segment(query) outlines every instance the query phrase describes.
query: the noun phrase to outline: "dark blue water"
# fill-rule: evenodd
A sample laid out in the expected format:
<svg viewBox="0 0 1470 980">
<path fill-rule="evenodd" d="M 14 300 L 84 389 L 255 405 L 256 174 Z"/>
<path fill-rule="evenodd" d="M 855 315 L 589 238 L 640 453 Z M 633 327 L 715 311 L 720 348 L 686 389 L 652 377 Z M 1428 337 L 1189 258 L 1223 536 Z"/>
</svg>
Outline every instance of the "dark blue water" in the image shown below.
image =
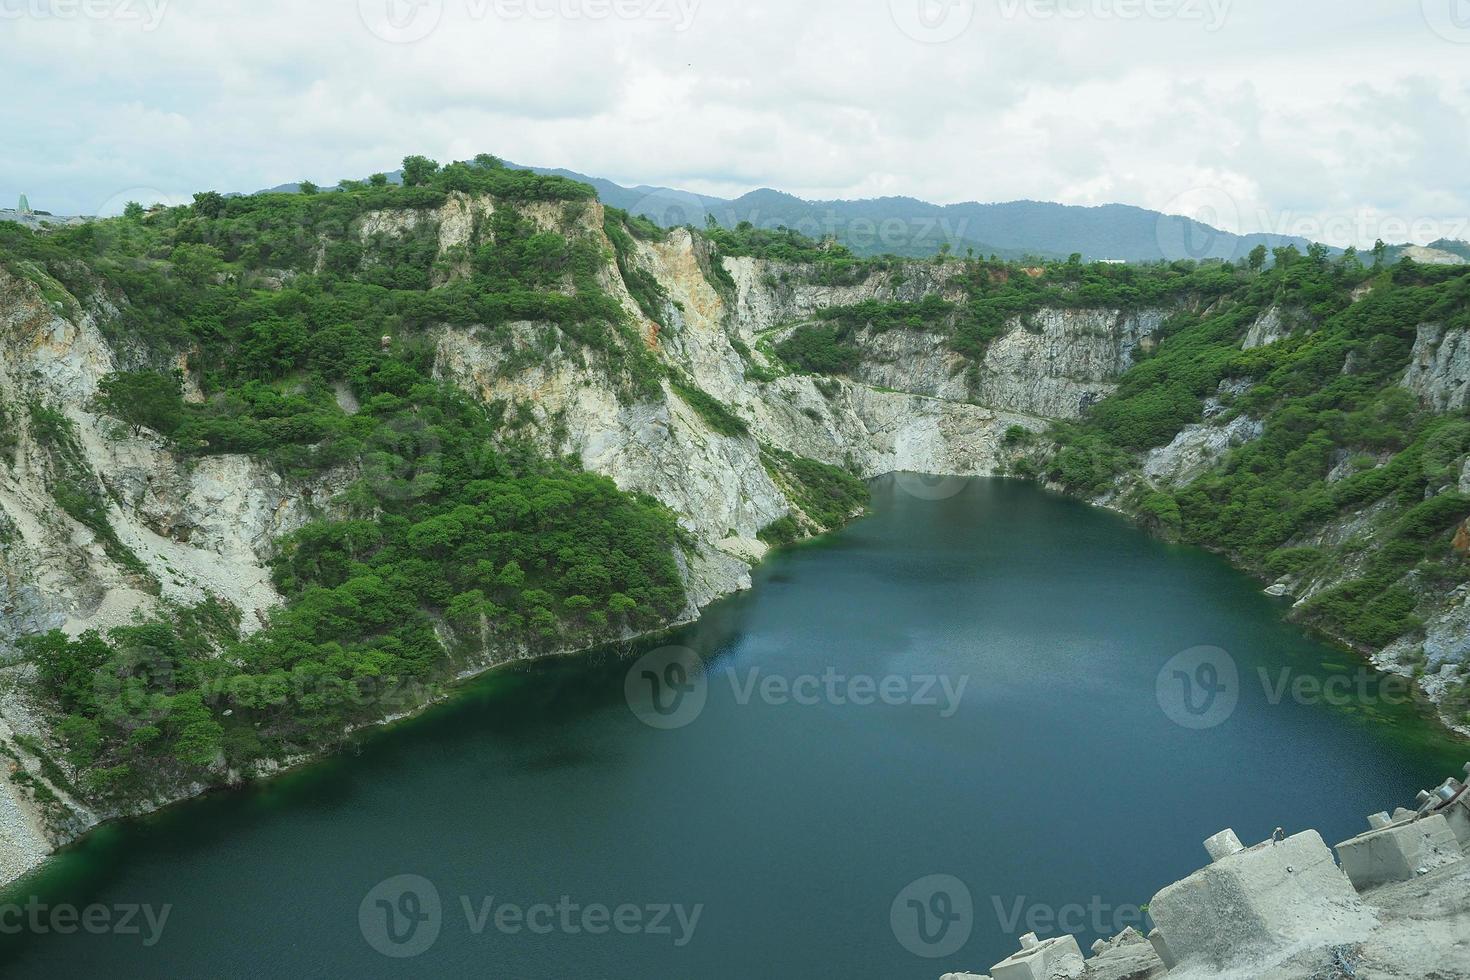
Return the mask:
<svg viewBox="0 0 1470 980">
<path fill-rule="evenodd" d="M 521 978 L 925 978 L 960 969 L 982 971 L 1014 950 L 1018 934 L 1061 922 L 1090 939 L 1140 922 L 1137 905 L 1206 861 L 1200 841 L 1229 825 L 1252 842 L 1276 829 L 1320 828 L 1331 844 L 1359 831 L 1364 817 L 1456 772 L 1469 754 L 1411 706 L 1357 687 L 1357 661 L 1282 622 L 1283 607 L 1212 555 L 1151 540 L 1121 520 L 1017 482 L 973 481 L 948 500 L 924 500 L 879 481 L 872 516 L 826 541 L 776 556 L 758 572 L 756 590 L 715 605 L 700 624 L 664 640 L 695 650 L 708 664 L 703 708 L 686 726 L 664 731 L 643 723 L 624 698 L 631 657 L 613 651 L 499 671 L 423 718 L 364 738 L 354 751 L 257 788 L 211 797 L 93 835 L 8 896 L 9 902 L 101 908 L 115 926 L 129 904 L 170 911 L 158 935 L 137 915 L 138 934 L 60 934 L 46 921 L 0 940 L 5 975 L 30 977 L 478 975 Z M 1346 678 L 1351 697 L 1271 696 L 1285 669 L 1288 679 Z M 1176 654 L 1203 646 L 1225 651 L 1174 662 Z M 657 682 L 680 679 L 654 664 Z"/>
</svg>

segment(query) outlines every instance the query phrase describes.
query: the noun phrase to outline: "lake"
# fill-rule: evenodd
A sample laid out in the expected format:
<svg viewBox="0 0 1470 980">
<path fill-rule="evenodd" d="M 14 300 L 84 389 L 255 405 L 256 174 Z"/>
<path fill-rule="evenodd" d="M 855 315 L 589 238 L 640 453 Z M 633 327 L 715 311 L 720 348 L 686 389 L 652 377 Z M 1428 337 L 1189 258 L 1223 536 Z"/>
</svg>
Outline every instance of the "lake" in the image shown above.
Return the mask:
<svg viewBox="0 0 1470 980">
<path fill-rule="evenodd" d="M 213 796 L 96 832 L 4 898 L 33 908 L 43 928 L 0 937 L 0 970 L 17 977 L 477 975 L 520 978 L 938 978 L 950 969 L 982 972 L 1015 950 L 1021 932 L 1076 931 L 1083 943 L 1143 922 L 1139 909 L 1156 891 L 1207 863 L 1201 841 L 1228 825 L 1253 844 L 1280 828 L 1321 830 L 1330 845 L 1366 829 L 1365 814 L 1411 802 L 1416 792 L 1459 772 L 1470 753 L 1391 687 L 1380 688 L 1355 659 L 1283 621 L 1286 605 L 1210 553 L 1153 540 L 1122 519 L 1017 481 L 888 478 L 875 482 L 872 516 L 829 538 L 775 555 L 755 573 L 756 589 L 714 605 L 700 623 L 642 647 L 520 665 L 489 674 L 423 717 L 361 738 L 347 753 L 264 784 Z"/>
</svg>

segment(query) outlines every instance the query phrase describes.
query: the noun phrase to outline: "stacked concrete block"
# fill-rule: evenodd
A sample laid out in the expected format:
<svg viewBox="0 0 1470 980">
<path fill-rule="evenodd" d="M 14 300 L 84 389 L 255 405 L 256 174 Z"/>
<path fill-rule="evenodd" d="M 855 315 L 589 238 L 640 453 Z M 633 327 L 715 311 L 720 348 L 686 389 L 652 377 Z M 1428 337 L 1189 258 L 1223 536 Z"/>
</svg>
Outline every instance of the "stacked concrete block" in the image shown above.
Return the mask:
<svg viewBox="0 0 1470 980">
<path fill-rule="evenodd" d="M 1153 898 L 1148 908 L 1161 936 L 1157 947 L 1165 964 L 1202 965 L 1218 968 L 1268 960 L 1304 947 L 1360 941 L 1376 923 L 1320 836 L 1314 830 L 1245 849 L 1234 833 L 1226 830 L 1206 843 L 1214 863 L 1186 879 L 1168 887 Z"/>
<path fill-rule="evenodd" d="M 1020 951 L 992 968 L 992 980 L 1075 980 L 1083 976 L 1086 968 L 1082 953 L 1075 937 L 1068 935 L 1042 941 L 1033 933 L 1022 937 Z"/>
<path fill-rule="evenodd" d="M 1444 815 L 1432 814 L 1422 818 L 1413 818 L 1379 826 L 1336 847 L 1344 871 L 1359 891 L 1413 879 L 1441 867 L 1465 860 L 1459 841 Z M 1370 817 L 1370 827 L 1379 822 Z"/>
<path fill-rule="evenodd" d="M 1447 781 L 1434 793 L 1439 801 L 1436 811 L 1445 818 L 1463 850 L 1470 850 L 1470 788 L 1460 781 L 1452 779 Z M 1466 775 L 1470 777 L 1470 763 L 1465 766 Z"/>
</svg>

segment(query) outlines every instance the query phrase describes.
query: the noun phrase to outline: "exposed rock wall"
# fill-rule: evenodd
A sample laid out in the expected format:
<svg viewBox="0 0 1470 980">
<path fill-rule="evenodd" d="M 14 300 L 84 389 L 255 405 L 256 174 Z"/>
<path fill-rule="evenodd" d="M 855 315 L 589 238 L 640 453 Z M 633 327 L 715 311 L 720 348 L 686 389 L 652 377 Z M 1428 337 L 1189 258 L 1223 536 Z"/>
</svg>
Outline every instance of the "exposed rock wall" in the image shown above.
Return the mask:
<svg viewBox="0 0 1470 980">
<path fill-rule="evenodd" d="M 762 464 L 761 444 L 873 475 L 898 469 L 970 475 L 994 474 L 1002 462 L 1001 438 L 1012 425 L 1041 431 L 1045 414 L 1072 415 L 1087 398 L 1102 397 L 1157 325 L 1157 318 L 1045 311 L 1029 327 L 1018 322 L 987 366 L 995 407 L 967 403 L 958 360 L 936 336 L 907 331 L 874 338 L 870 375 L 820 386 L 805 376 L 751 381 L 751 370 L 771 367 L 750 346 L 757 332 L 828 307 L 872 299 L 915 300 L 934 293 L 958 298 L 959 263 L 913 265 L 874 273 L 849 284 L 822 284 L 813 268 L 726 258 L 730 291 L 703 239 L 677 229 L 661 241 L 639 242 L 635 260 L 661 283 L 670 297 L 658 324 L 640 310 L 611 260 L 598 275 L 658 358 L 727 405 L 750 425 L 750 436 L 720 436 L 668 386 L 662 399 L 629 402 L 598 354 L 568 341 L 550 324 L 518 323 L 495 330 L 443 330 L 438 337 L 438 371 L 477 397 L 530 412 L 527 433 L 549 453 L 571 453 L 627 489 L 647 492 L 671 506 L 702 546 L 689 560 L 692 611 L 747 581 L 757 531 L 795 508 Z M 165 601 L 194 602 L 211 593 L 240 608 L 243 628 L 254 629 L 278 600 L 265 569 L 275 540 L 306 522 L 353 474 L 333 474 L 311 486 L 293 485 L 249 457 L 178 458 L 148 431 L 135 434 L 98 414 L 91 405 L 101 379 L 127 362 L 108 342 L 99 322 L 118 312 L 105 297 L 53 299 L 61 285 L 0 272 L 0 326 L 8 351 L 0 366 L 0 393 L 17 421 L 16 458 L 0 475 L 0 512 L 6 528 L 2 574 L 10 635 L 60 624 L 71 633 L 123 623 Z M 88 529 L 61 513 L 50 493 L 57 467 L 22 418 L 29 404 L 53 406 L 70 420 L 90 471 L 107 496 L 109 521 L 120 543 L 139 558 L 143 570 L 121 566 Z M 351 229 L 372 263 L 372 242 L 412 234 L 435 238 L 446 282 L 486 238 L 496 201 L 453 194 L 439 210 L 381 210 L 362 217 Z M 610 257 L 601 205 L 520 205 L 521 214 L 537 228 L 591 239 Z"/>
<path fill-rule="evenodd" d="M 279 601 L 264 566 L 274 540 L 308 520 L 310 499 L 330 500 L 335 484 L 329 479 L 317 487 L 291 486 L 260 460 L 234 455 L 189 462 L 167 451 L 152 433 L 137 434 L 93 412 L 92 402 L 101 379 L 120 365 L 92 313 L 78 305 L 66 311 L 46 299 L 37 283 L 0 271 L 0 340 L 7 352 L 0 360 L 0 392 L 16 443 L 13 459 L 0 468 L 0 521 L 12 531 L 0 537 L 0 571 L 14 600 L 37 625 L 63 625 L 70 633 L 128 623 L 136 611 L 150 612 L 164 599 L 192 604 L 213 593 L 241 609 L 247 629 Z M 143 562 L 143 571 L 125 567 L 105 550 L 96 533 L 61 511 L 51 491 L 56 482 L 77 476 L 59 469 L 55 449 L 40 441 L 27 415 L 34 405 L 56 410 L 68 418 L 85 466 L 108 503 L 108 520 L 120 542 Z"/>
<path fill-rule="evenodd" d="M 1168 311 L 1140 311 L 1043 309 L 1032 315 L 1012 319 L 1003 335 L 990 343 L 982 363 L 975 366 L 950 348 L 944 336 L 933 332 L 902 329 L 860 332 L 856 340 L 863 355 L 854 377 L 868 385 L 954 401 L 972 401 L 1015 414 L 1057 419 L 1077 418 L 1091 405 L 1115 392 L 1117 379 L 1158 340 Z M 782 267 L 763 260 L 733 257 L 724 263 L 736 285 L 736 333 L 747 342 L 764 333 L 812 319 L 819 310 L 872 300 L 913 302 L 935 294 L 949 301 L 963 301 L 963 262 L 910 264 L 899 271 L 879 270 L 852 284 L 828 284 L 819 270 L 801 266 Z"/>
<path fill-rule="evenodd" d="M 1245 416 L 1239 416 L 1222 425 L 1212 422 L 1188 426 L 1167 446 L 1151 450 L 1143 460 L 1143 474 L 1151 480 L 1177 488 L 1187 486 L 1211 470 L 1230 450 L 1259 438 L 1265 429 L 1263 423 Z"/>
<path fill-rule="evenodd" d="M 1470 405 L 1470 332 L 1462 329 L 1448 330 L 1439 324 L 1421 324 L 1418 328 L 1410 366 L 1403 382 L 1404 386 L 1418 396 L 1423 404 L 1438 411 L 1457 411 Z"/>
<path fill-rule="evenodd" d="M 868 273 L 855 282 L 832 284 L 820 269 L 802 265 L 786 265 L 748 257 L 727 258 L 724 264 L 736 286 L 736 316 L 742 338 L 747 339 L 778 326 L 811 318 L 820 309 L 857 304 L 868 300 L 913 302 L 932 294 L 951 300 L 961 299 L 964 295 L 959 279 L 963 272 L 962 263 L 926 264 L 906 264 L 901 271 L 883 270 Z"/>
<path fill-rule="evenodd" d="M 1273 305 L 1258 317 L 1252 324 L 1242 345 L 1244 350 L 1251 350 L 1276 343 L 1290 335 L 1293 327 L 1288 317 L 1279 306 Z"/>
<path fill-rule="evenodd" d="M 796 507 L 764 469 L 760 444 L 875 476 L 895 469 L 982 476 L 998 471 L 1002 435 L 1014 424 L 1041 431 L 1042 420 L 921 394 L 941 387 L 950 370 L 945 364 L 917 365 L 891 392 L 860 382 L 836 381 L 819 388 L 813 378 L 790 376 L 763 383 L 746 376 L 751 367 L 770 368 L 760 352 L 741 353 L 735 345 L 755 336 L 746 315 L 762 323 L 895 292 L 878 277 L 854 287 L 802 286 L 800 266 L 782 282 L 771 266 L 744 259 L 725 260 L 739 287 L 733 298 L 713 283 L 707 243 L 679 229 L 662 241 L 641 243 L 635 260 L 664 286 L 669 298 L 660 328 L 640 311 L 614 268 L 608 271 L 607 287 L 636 321 L 657 356 L 728 406 L 750 426 L 750 436 L 718 435 L 667 385 L 661 402 L 628 405 L 608 382 L 608 369 L 597 354 L 565 340 L 551 324 L 517 323 L 494 333 L 445 329 L 438 337 L 437 371 L 484 401 L 523 406 L 534 421 L 530 430 L 547 453 L 576 455 L 588 469 L 608 476 L 624 489 L 646 492 L 668 505 L 705 547 L 690 557 L 690 598 L 695 608 L 749 583 L 749 559 L 765 550 L 753 541 L 760 530 Z M 600 236 L 600 210 L 589 209 L 584 233 Z M 898 294 L 921 297 L 923 285 L 910 280 Z"/>
<path fill-rule="evenodd" d="M 271 584 L 267 563 L 276 539 L 308 521 L 315 502 L 328 502 L 343 482 L 341 474 L 310 486 L 289 484 L 259 459 L 228 455 L 190 462 L 167 451 L 152 433 L 137 434 L 95 413 L 92 403 L 101 379 L 124 363 L 103 335 L 98 320 L 113 313 L 101 300 L 51 299 L 61 287 L 0 270 L 0 397 L 14 450 L 0 465 L 0 664 L 11 661 L 19 637 L 60 628 L 73 635 L 127 624 L 167 603 L 195 604 L 211 594 L 240 610 L 242 630 L 257 629 L 280 598 Z M 99 818 L 43 774 L 41 761 L 13 741 L 16 733 L 48 741 L 47 725 L 27 697 L 28 667 L 0 668 L 0 738 L 19 758 L 0 760 L 0 769 L 23 770 L 61 803 L 45 809 L 11 778 L 0 779 L 0 885 L 37 865 L 54 846 L 71 840 Z M 52 492 L 62 481 L 91 483 L 106 505 L 107 523 L 119 543 L 138 563 L 125 562 L 90 529 L 63 511 Z M 57 447 L 39 435 L 31 409 L 59 412 L 70 424 L 66 440 L 78 456 L 63 467 Z"/>
<path fill-rule="evenodd" d="M 1088 407 L 1116 392 L 1116 380 L 1133 364 L 1140 350 L 1151 350 L 1164 324 L 1165 311 L 1154 310 L 1125 314 L 1112 310 L 1068 310 L 1046 309 L 1012 324 L 1010 332 L 989 344 L 978 385 L 978 402 L 1046 418 L 1069 419 L 1080 417 Z"/>
</svg>

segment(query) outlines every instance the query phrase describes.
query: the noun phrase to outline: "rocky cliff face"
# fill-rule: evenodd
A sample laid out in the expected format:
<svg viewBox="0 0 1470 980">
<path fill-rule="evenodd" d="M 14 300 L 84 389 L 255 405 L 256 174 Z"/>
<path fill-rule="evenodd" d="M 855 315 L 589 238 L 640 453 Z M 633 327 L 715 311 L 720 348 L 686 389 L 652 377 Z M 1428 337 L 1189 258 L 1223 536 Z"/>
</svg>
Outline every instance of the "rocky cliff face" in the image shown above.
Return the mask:
<svg viewBox="0 0 1470 980">
<path fill-rule="evenodd" d="M 992 406 L 1012 414 L 1051 419 L 1073 419 L 1116 390 L 1116 380 L 1158 341 L 1168 310 L 1149 310 L 1131 313 L 1105 309 L 1079 310 L 1043 309 L 1032 315 L 1013 318 L 976 366 L 953 350 L 941 333 L 923 330 L 858 331 L 857 344 L 863 354 L 853 377 L 872 387 L 919 394 L 939 399 Z M 833 285 L 821 282 L 816 270 L 801 266 L 781 267 L 757 259 L 727 259 L 727 266 L 737 286 L 737 317 L 742 340 L 751 343 L 762 335 L 782 340 L 788 328 L 811 320 L 819 310 L 871 301 L 914 302 L 931 295 L 959 303 L 966 298 L 959 281 L 962 263 L 916 263 L 897 270 L 879 269 L 851 284 Z"/>
<path fill-rule="evenodd" d="M 1456 411 L 1470 405 L 1470 332 L 1462 329 L 1449 330 L 1438 324 L 1422 324 L 1418 327 L 1412 362 L 1404 380 L 1404 386 L 1418 396 L 1423 404 L 1438 411 Z"/>
<path fill-rule="evenodd" d="M 974 475 L 996 473 L 1002 460 L 1001 439 L 1013 424 L 1041 431 L 1042 420 L 942 398 L 953 369 L 942 357 L 907 368 L 903 379 L 836 380 L 820 387 L 812 377 L 784 376 L 768 382 L 751 379 L 751 369 L 772 367 L 753 345 L 761 331 L 821 309 L 876 298 L 920 298 L 929 290 L 946 289 L 942 270 L 895 287 L 881 274 L 849 287 L 806 284 L 810 270 L 741 258 L 724 260 L 736 287 L 733 295 L 713 284 L 708 243 L 677 229 L 662 241 L 641 242 L 635 261 L 661 284 L 669 296 L 658 325 L 641 311 L 614 267 L 606 271 L 606 288 L 618 298 L 658 356 L 729 407 L 748 425 L 750 436 L 720 436 L 666 383 L 663 402 L 625 405 L 607 382 L 607 367 L 586 351 L 559 344 L 523 368 L 517 354 L 535 350 L 548 325 L 515 323 L 507 338 L 491 340 L 461 331 L 445 331 L 438 339 L 438 372 L 483 399 L 527 406 L 536 437 L 547 453 L 576 455 L 588 469 L 607 475 L 625 489 L 646 492 L 670 506 L 705 547 L 690 563 L 691 601 L 697 606 L 749 583 L 749 559 L 765 553 L 755 534 L 797 507 L 761 462 L 761 444 L 872 476 L 897 470 Z M 600 237 L 601 209 L 589 209 L 583 233 Z"/>
<path fill-rule="evenodd" d="M 527 433 L 548 453 L 577 455 L 587 468 L 668 503 L 705 547 L 689 566 L 695 608 L 746 583 L 757 531 L 796 507 L 761 461 L 763 445 L 873 475 L 898 470 L 975 475 L 995 473 L 1002 463 L 1001 437 L 1013 425 L 1041 431 L 1045 417 L 1073 417 L 1088 400 L 1102 397 L 1159 327 L 1160 314 L 1123 317 L 1113 311 L 1045 311 L 998 340 L 984 367 L 983 398 L 966 400 L 957 360 L 934 335 L 904 330 L 874 340 L 861 378 L 822 384 L 802 375 L 752 381 L 752 370 L 772 367 L 752 345 L 760 332 L 829 307 L 875 298 L 911 300 L 931 294 L 952 295 L 957 263 L 876 274 L 846 287 L 812 283 L 812 269 L 739 258 L 723 260 L 735 290 L 718 286 L 707 242 L 679 229 L 661 241 L 639 243 L 636 261 L 668 291 L 662 327 L 639 308 L 612 261 L 599 274 L 657 357 L 732 409 L 750 428 L 749 436 L 721 436 L 666 383 L 663 398 L 629 402 L 598 353 L 568 342 L 551 324 L 523 322 L 498 331 L 444 329 L 436 336 L 438 373 L 487 403 L 503 402 L 521 411 Z M 344 472 L 310 485 L 289 483 L 258 459 L 239 455 L 182 460 L 146 429 L 136 433 L 97 412 L 93 403 L 101 378 L 128 364 L 101 329 L 125 297 L 72 297 L 55 281 L 0 272 L 0 327 L 8 353 L 0 363 L 0 392 L 15 439 L 11 463 L 0 474 L 0 518 L 5 527 L 3 576 L 13 634 L 59 625 L 72 633 L 119 624 L 164 602 L 194 603 L 210 593 L 239 608 L 247 631 L 278 601 L 265 570 L 274 540 L 300 526 L 353 475 Z M 439 272 L 447 282 L 497 205 L 457 194 L 439 211 L 373 211 L 353 229 L 362 243 L 414 233 L 437 236 Z M 77 476 L 94 478 L 116 546 L 57 506 L 54 487 Z M 522 213 L 540 228 L 592 238 L 610 255 L 601 206 L 593 204 L 570 220 L 555 206 L 525 206 Z M 39 437 L 32 407 L 59 412 L 75 441 L 74 454 Z"/>
<path fill-rule="evenodd" d="M 1048 418 L 1069 419 L 1080 417 L 1088 407 L 1116 392 L 1115 381 L 1134 363 L 1140 351 L 1152 350 L 1163 327 L 1166 314 L 1158 309 L 1129 314 L 1113 310 L 1043 310 L 1034 316 L 1011 323 L 1009 332 L 989 345 L 982 369 L 978 391 L 980 401 Z"/>
<path fill-rule="evenodd" d="M 124 363 L 98 325 L 118 311 L 107 296 L 73 297 L 38 272 L 33 279 L 0 270 L 0 400 L 8 442 L 0 468 L 0 664 L 9 663 L 19 636 L 60 628 L 72 635 L 127 624 L 171 604 L 191 605 L 213 595 L 239 612 L 242 631 L 256 630 L 279 600 L 265 564 L 276 539 L 304 524 L 315 501 L 328 501 L 339 486 L 330 479 L 313 486 L 289 484 L 261 461 L 243 456 L 222 456 L 191 462 L 176 457 L 150 432 L 134 433 L 92 409 L 100 380 Z M 0 740 L 16 754 L 7 762 L 12 778 L 0 782 L 0 884 L 37 865 L 54 845 L 72 839 L 102 818 L 77 800 L 22 743 L 48 744 L 47 718 L 29 695 L 27 666 L 0 669 Z M 22 772 L 43 791 L 29 790 L 12 777 Z M 87 516 L 84 508 L 94 504 L 101 517 Z"/>
<path fill-rule="evenodd" d="M 167 602 L 192 603 L 214 594 L 240 609 L 246 630 L 279 601 L 263 566 L 274 540 L 305 522 L 311 498 L 329 499 L 334 487 L 290 485 L 258 459 L 229 455 L 189 463 L 168 452 L 153 433 L 136 433 L 98 414 L 92 407 L 100 380 L 119 366 L 121 359 L 104 337 L 97 320 L 117 313 L 105 298 L 49 300 L 38 283 L 0 271 L 0 341 L 7 351 L 0 363 L 0 396 L 14 444 L 0 477 L 0 521 L 10 532 L 0 536 L 0 564 L 9 590 L 33 626 L 63 626 L 70 634 L 122 624 Z M 57 502 L 57 488 L 83 485 L 107 512 L 103 526 L 78 520 Z"/>
</svg>

